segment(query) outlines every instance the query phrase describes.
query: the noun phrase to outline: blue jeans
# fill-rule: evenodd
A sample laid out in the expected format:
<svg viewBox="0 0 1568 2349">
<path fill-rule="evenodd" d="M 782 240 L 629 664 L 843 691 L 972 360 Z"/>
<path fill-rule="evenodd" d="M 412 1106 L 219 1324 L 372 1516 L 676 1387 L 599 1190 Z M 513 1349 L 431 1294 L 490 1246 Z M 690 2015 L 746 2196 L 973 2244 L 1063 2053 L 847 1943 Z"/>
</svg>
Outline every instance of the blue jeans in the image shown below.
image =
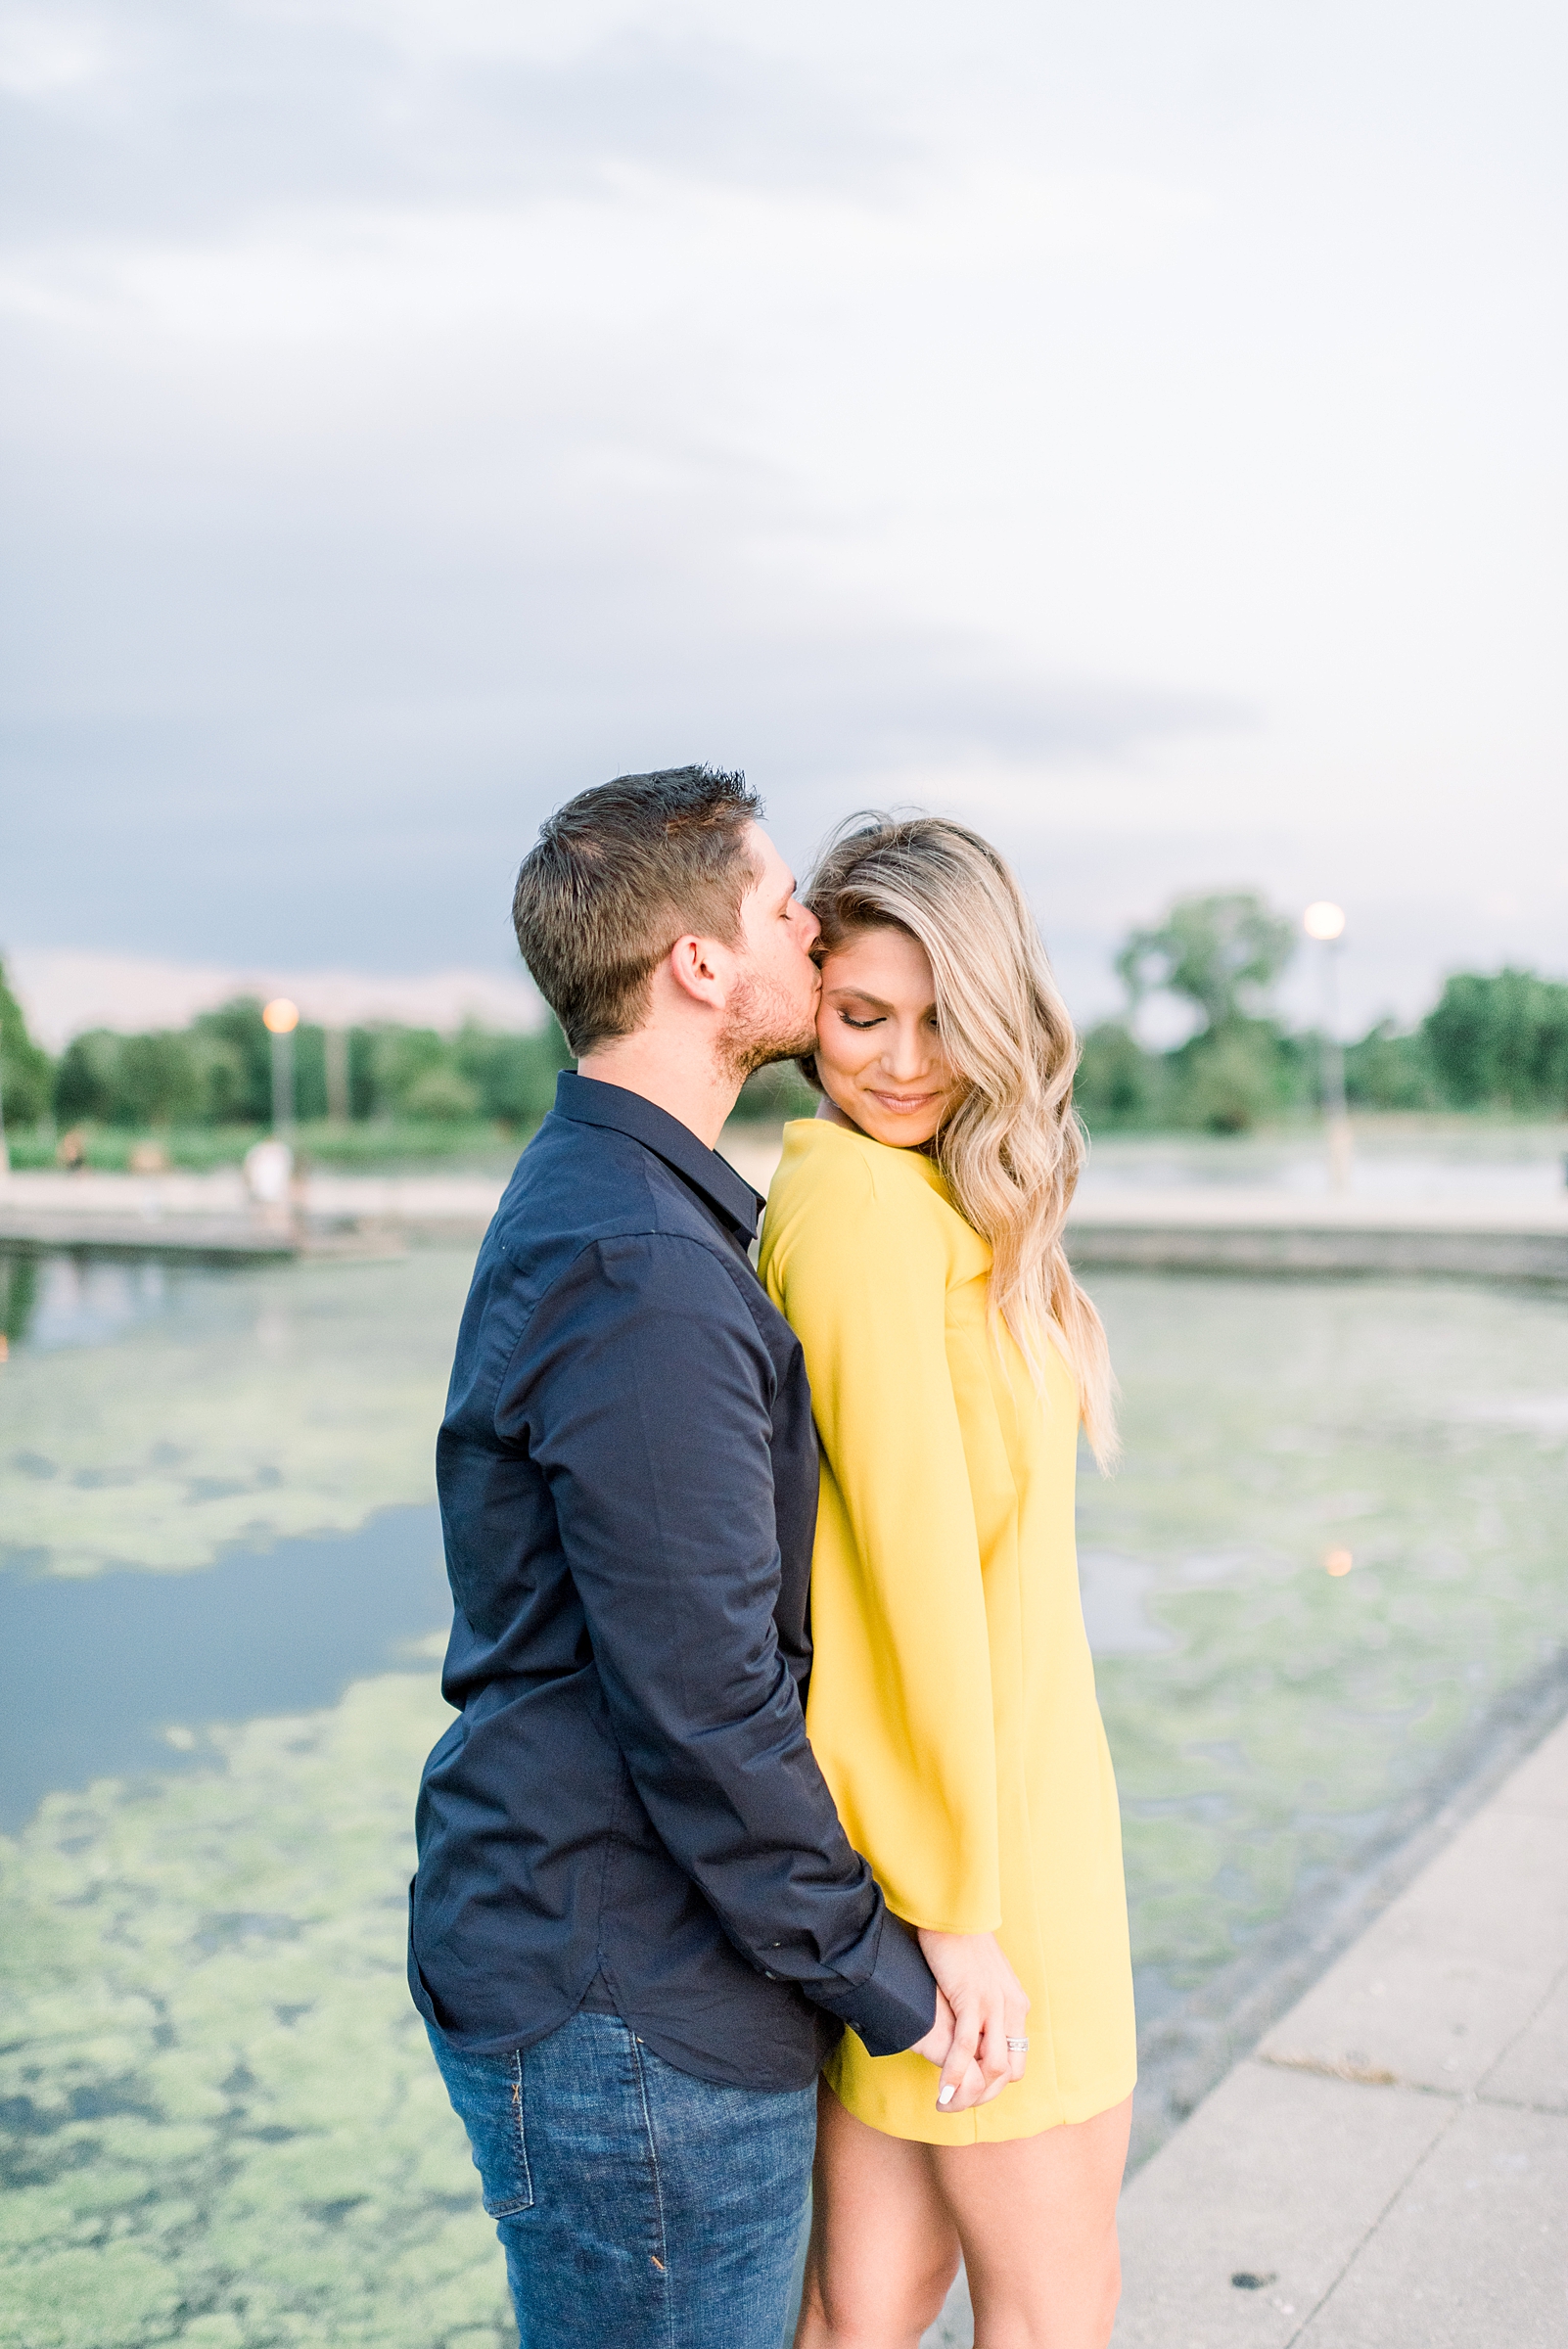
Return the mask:
<svg viewBox="0 0 1568 2349">
<path fill-rule="evenodd" d="M 561 2029 L 521 2052 L 499 2055 L 460 2053 L 432 2030 L 431 2043 L 455 2109 L 466 2127 L 489 2213 L 503 2245 L 523 2349 L 781 2349 L 808 2188 L 815 2135 L 815 2087 L 778 2094 L 716 2086 L 670 2067 L 615 2015 L 581 2010 Z"/>
</svg>

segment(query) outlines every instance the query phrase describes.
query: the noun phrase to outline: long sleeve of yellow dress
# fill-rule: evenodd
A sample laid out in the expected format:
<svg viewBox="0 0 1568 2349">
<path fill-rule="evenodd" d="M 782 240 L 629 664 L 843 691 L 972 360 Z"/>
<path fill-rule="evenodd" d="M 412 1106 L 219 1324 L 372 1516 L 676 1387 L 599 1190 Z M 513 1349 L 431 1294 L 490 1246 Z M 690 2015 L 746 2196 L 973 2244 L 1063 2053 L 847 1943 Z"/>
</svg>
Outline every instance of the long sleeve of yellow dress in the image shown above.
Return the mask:
<svg viewBox="0 0 1568 2349">
<path fill-rule="evenodd" d="M 832 1186 L 817 1186 L 768 1253 L 767 1280 L 781 1309 L 806 1343 L 822 1464 L 817 1559 L 812 1585 L 813 1672 L 809 1707 L 811 1738 L 853 1844 L 884 1856 L 878 1873 L 891 1908 L 911 1924 L 955 1932 L 994 1931 L 1001 1921 L 990 1644 L 977 1525 L 947 1347 L 945 1301 L 953 1273 L 985 1276 L 986 1264 L 954 1265 L 950 1236 L 930 1213 L 930 1195 L 919 1174 L 892 1152 L 880 1168 L 836 1128 L 825 1130 L 849 1145 Z"/>
<path fill-rule="evenodd" d="M 805 1350 L 822 1458 L 811 1595 L 813 1662 L 807 1716 L 809 1736 L 852 1841 L 870 1862 L 895 1912 L 915 1924 L 955 1931 L 995 1930 L 1032 2000 L 1027 2076 L 992 2104 L 955 2117 L 935 2110 L 936 2070 L 912 2053 L 876 2059 L 848 2032 L 825 2075 L 850 2111 L 889 2134 L 936 2142 L 994 2142 L 1091 2117 L 1130 2094 L 1136 2069 L 1118 1805 L 1079 1599 L 1073 1524 L 1079 1397 L 1064 1360 L 1050 1349 L 1042 1393 L 1009 1336 L 989 1326 L 990 1247 L 956 1211 L 938 1168 L 921 1154 L 889 1148 L 827 1121 L 791 1124 L 769 1199 L 760 1268 Z"/>
</svg>

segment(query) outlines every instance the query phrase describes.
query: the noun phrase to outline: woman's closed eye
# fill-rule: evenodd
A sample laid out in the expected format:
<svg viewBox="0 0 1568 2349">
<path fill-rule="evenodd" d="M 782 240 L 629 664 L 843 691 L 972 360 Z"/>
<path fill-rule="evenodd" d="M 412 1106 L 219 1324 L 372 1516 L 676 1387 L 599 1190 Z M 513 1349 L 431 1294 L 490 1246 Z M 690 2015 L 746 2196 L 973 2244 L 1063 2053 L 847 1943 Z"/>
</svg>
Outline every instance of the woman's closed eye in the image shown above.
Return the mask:
<svg viewBox="0 0 1568 2349">
<path fill-rule="evenodd" d="M 885 1015 L 873 1015 L 858 1019 L 846 1011 L 841 1010 L 840 1015 L 842 1021 L 852 1029 L 867 1030 L 883 1023 Z"/>
</svg>

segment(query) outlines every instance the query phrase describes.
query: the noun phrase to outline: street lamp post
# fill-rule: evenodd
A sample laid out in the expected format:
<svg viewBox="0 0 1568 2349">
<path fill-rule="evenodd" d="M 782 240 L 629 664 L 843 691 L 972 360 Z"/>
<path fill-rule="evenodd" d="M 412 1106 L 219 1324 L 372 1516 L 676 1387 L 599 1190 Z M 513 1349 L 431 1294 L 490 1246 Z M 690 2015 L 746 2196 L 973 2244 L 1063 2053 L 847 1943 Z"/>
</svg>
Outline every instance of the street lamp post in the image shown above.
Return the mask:
<svg viewBox="0 0 1568 2349">
<path fill-rule="evenodd" d="M 268 1002 L 262 1010 L 263 1023 L 271 1036 L 272 1051 L 272 1129 L 277 1140 L 291 1141 L 295 1120 L 295 1098 L 293 1043 L 300 1017 L 296 1003 L 280 996 Z"/>
<path fill-rule="evenodd" d="M 1348 1188 L 1352 1154 L 1352 1138 L 1345 1092 L 1343 1049 L 1339 1034 L 1338 964 L 1346 924 L 1345 911 L 1333 901 L 1321 900 L 1309 905 L 1302 920 L 1307 935 L 1322 945 L 1323 998 L 1323 1023 L 1320 1051 L 1320 1086 L 1328 1142 L 1329 1186 L 1336 1192 Z"/>
</svg>

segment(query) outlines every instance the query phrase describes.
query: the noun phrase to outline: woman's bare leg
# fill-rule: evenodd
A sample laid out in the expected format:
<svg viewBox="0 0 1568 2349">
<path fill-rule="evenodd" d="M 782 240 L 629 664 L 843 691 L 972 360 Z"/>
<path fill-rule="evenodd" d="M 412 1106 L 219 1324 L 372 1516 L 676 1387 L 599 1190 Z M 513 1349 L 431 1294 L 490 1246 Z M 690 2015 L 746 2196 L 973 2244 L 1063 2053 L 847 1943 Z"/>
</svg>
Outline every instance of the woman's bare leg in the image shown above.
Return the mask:
<svg viewBox="0 0 1568 2349">
<path fill-rule="evenodd" d="M 1107 2349 L 1121 2288 L 1116 2211 L 1129 2142 L 1131 2098 L 1090 2120 L 1011 2142 L 927 2148 L 942 2199 L 961 2241 L 976 2321 L 975 2349 Z"/>
<path fill-rule="evenodd" d="M 960 2245 L 953 2218 L 944 2206 L 929 2147 L 883 2134 L 851 2116 L 824 2083 L 818 2093 L 819 2111 L 812 2224 L 796 2349 L 916 2349 L 922 2334 L 936 2320 L 957 2269 Z"/>
</svg>

